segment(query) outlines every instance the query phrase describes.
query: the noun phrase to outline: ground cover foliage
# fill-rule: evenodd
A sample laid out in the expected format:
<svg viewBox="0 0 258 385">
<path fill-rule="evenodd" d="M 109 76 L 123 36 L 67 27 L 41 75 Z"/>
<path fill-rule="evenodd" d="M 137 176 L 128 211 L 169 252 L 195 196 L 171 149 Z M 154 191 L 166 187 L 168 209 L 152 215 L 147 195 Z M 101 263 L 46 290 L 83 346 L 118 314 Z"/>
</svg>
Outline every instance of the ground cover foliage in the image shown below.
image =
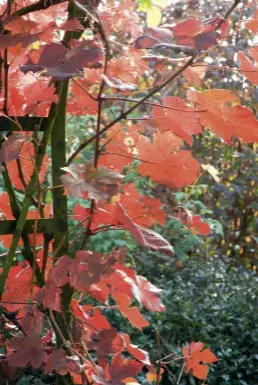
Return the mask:
<svg viewBox="0 0 258 385">
<path fill-rule="evenodd" d="M 1 6 L 0 64 L 1 82 L 1 119 L 12 128 L 1 135 L 0 159 L 2 176 L 0 202 L 2 226 L 8 227 L 6 220 L 13 220 L 13 233 L 0 236 L 2 244 L 0 285 L 1 317 L 1 349 L 0 384 L 37 383 L 111 385 L 149 383 L 193 384 L 220 381 L 243 385 L 249 381 L 255 361 L 255 277 L 240 270 L 242 265 L 255 272 L 257 264 L 257 160 L 258 122 L 256 118 L 257 48 L 258 17 L 256 3 L 236 1 L 219 2 L 149 0 L 129 1 L 79 0 L 69 1 L 6 1 Z M 20 118 L 42 118 L 28 131 L 29 121 Z M 240 319 L 243 330 L 243 347 L 236 325 Z M 244 294 L 232 296 L 232 287 Z M 233 335 L 238 335 L 238 353 Z M 218 318 L 218 323 L 212 324 L 212 316 Z M 50 232 L 44 226 L 52 225 Z"/>
</svg>

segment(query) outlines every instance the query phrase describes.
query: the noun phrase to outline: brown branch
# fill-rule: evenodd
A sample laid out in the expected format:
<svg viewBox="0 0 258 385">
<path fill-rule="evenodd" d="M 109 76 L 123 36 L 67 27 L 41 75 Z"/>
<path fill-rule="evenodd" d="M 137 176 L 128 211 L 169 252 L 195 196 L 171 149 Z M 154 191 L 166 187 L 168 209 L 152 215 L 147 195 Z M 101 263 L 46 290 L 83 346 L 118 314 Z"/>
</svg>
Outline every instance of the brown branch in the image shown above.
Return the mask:
<svg viewBox="0 0 258 385">
<path fill-rule="evenodd" d="M 66 1 L 67 0 L 39 0 L 38 2 L 27 6 L 20 9 L 11 14 L 13 15 L 11 16 L 23 16 L 27 14 L 41 10 L 45 10 L 54 5 L 60 4 Z"/>
<path fill-rule="evenodd" d="M 223 19 L 221 20 L 220 21 L 217 26 L 216 29 L 217 30 L 219 29 L 234 10 L 241 2 L 243 0 L 235 0 L 231 7 L 229 9 L 226 13 Z"/>
<path fill-rule="evenodd" d="M 153 102 L 147 102 L 147 101 L 142 104 L 160 107 L 166 109 L 167 109 L 184 112 L 191 112 L 196 113 L 207 112 L 207 109 L 199 110 L 182 109 L 165 105 L 159 103 Z M 117 96 L 112 97 L 106 96 L 108 97 L 102 97 L 102 100 L 106 101 L 107 100 L 116 100 L 126 102 L 138 103 L 140 101 L 136 99 L 129 98 L 115 97 Z M 133 117 L 132 120 L 134 120 Z"/>
</svg>

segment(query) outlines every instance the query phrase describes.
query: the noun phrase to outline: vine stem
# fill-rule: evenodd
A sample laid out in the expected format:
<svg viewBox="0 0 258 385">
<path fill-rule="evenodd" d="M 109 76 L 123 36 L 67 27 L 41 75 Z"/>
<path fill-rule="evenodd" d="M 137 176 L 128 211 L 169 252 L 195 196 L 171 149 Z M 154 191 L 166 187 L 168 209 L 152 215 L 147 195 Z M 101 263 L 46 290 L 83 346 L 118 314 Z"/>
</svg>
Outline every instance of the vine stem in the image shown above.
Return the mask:
<svg viewBox="0 0 258 385">
<path fill-rule="evenodd" d="M 96 99 L 98 103 L 97 119 L 96 132 L 95 138 L 96 138 L 95 148 L 94 165 L 97 169 L 100 150 L 99 151 L 100 137 L 101 136 L 100 131 L 102 111 L 102 106 L 103 100 L 101 96 L 105 86 L 105 82 L 103 77 L 100 85 L 98 95 Z M 103 74 L 106 75 L 108 68 L 108 61 L 110 57 L 110 50 L 108 41 L 106 37 L 105 32 L 99 19 L 98 20 L 98 24 L 99 34 L 101 38 L 105 51 L 104 67 Z M 90 228 L 92 223 L 95 206 L 95 201 L 96 200 L 92 199 L 90 209 L 89 219 L 85 233 L 82 242 L 80 249 L 82 250 L 86 245 L 91 234 L 91 230 Z"/>
<path fill-rule="evenodd" d="M 231 7 L 228 10 L 225 15 L 223 19 L 221 20 L 220 21 L 217 26 L 216 29 L 217 30 L 221 27 L 226 20 L 234 10 L 241 2 L 243 0 L 235 0 Z"/>
</svg>

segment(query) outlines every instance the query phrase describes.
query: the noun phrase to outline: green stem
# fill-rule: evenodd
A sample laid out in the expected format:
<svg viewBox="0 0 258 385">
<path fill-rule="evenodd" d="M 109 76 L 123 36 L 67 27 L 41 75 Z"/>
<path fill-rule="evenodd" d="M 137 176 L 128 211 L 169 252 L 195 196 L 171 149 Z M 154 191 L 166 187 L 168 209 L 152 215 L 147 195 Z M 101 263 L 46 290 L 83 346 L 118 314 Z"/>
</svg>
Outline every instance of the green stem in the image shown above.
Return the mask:
<svg viewBox="0 0 258 385">
<path fill-rule="evenodd" d="M 8 170 L 5 164 L 3 164 L 4 168 L 3 177 L 5 185 L 10 201 L 11 208 L 12 210 L 13 215 L 17 220 L 20 216 L 20 207 L 18 203 L 16 198 L 14 189 L 9 176 Z M 24 230 L 21 235 L 23 242 L 24 246 L 23 247 L 22 254 L 26 260 L 30 263 L 31 266 L 33 266 L 33 253 L 28 235 Z M 37 284 L 41 287 L 45 284 L 43 276 L 37 264 L 36 266 L 35 273 L 37 281 Z"/>
<path fill-rule="evenodd" d="M 33 194 L 37 183 L 37 178 L 39 170 L 41 169 L 44 158 L 46 151 L 47 145 L 49 141 L 52 130 L 55 125 L 59 112 L 59 105 L 62 112 L 61 103 L 53 105 L 51 109 L 49 117 L 49 122 L 47 127 L 44 132 L 42 140 L 39 146 L 37 155 L 35 163 L 35 168 L 27 189 L 20 213 L 13 236 L 12 242 L 8 251 L 4 264 L 2 273 L 0 277 L 0 301 L 4 291 L 5 283 L 12 265 L 16 249 L 18 245 L 19 240 L 23 232 L 24 227 L 26 219 L 30 204 L 30 198 Z M 66 87 L 62 87 L 64 82 L 57 82 L 57 92 L 61 100 L 63 99 L 63 92 L 66 92 Z"/>
</svg>

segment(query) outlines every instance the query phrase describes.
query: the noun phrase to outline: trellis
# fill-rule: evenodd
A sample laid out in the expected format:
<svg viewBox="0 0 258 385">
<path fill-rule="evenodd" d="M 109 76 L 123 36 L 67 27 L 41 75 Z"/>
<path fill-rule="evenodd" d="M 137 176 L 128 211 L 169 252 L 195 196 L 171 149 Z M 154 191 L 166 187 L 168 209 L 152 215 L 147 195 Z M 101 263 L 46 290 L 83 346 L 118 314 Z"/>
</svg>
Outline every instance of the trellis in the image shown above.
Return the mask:
<svg viewBox="0 0 258 385">
<path fill-rule="evenodd" d="M 35 229 L 35 219 L 28 219 L 26 220 L 23 232 L 28 234 L 39 233 L 48 234 L 52 236 L 57 243 L 62 238 L 67 231 L 67 201 L 66 197 L 63 193 L 62 187 L 53 188 L 53 218 L 39 218 Z M 51 149 L 52 181 L 54 187 L 60 185 L 61 167 L 65 166 L 65 126 L 61 125 L 56 125 L 54 130 L 51 133 Z M 0 119 L 0 132 L 9 132 L 16 131 L 14 125 L 13 121 L 16 121 L 22 131 L 44 131 L 48 123 L 48 118 L 32 117 L 17 117 L 10 119 L 8 117 L 2 116 Z M 15 231 L 17 220 L 0 220 L 0 235 L 4 235 L 11 234 Z"/>
</svg>

